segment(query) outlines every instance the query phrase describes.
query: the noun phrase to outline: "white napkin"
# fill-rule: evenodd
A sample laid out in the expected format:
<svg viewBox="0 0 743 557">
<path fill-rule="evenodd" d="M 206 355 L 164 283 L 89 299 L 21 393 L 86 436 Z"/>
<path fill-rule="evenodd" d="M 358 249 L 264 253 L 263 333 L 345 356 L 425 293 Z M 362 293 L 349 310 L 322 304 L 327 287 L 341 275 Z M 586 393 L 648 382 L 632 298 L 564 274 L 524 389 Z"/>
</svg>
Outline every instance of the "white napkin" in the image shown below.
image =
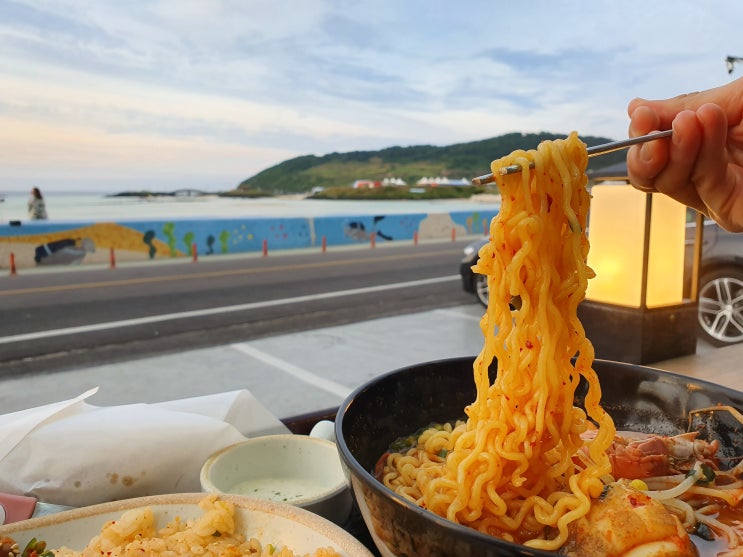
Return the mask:
<svg viewBox="0 0 743 557">
<path fill-rule="evenodd" d="M 90 405 L 84 400 L 98 391 L 93 389 L 73 399 L 0 416 L 0 492 L 33 496 L 44 502 L 73 506 L 81 506 L 145 495 L 200 491 L 199 472 L 204 461 L 215 451 L 253 436 L 277 433 L 288 433 L 288 429 L 248 391 L 244 390 L 153 404 L 138 404 L 104 407 Z"/>
</svg>

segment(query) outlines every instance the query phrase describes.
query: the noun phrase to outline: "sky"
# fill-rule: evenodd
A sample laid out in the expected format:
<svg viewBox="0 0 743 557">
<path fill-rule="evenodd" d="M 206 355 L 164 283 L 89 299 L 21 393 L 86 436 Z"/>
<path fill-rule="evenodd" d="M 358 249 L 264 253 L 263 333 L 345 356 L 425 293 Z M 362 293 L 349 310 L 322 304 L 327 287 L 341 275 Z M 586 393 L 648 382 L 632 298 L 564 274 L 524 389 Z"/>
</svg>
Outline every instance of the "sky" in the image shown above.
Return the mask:
<svg viewBox="0 0 743 557">
<path fill-rule="evenodd" d="M 44 191 L 170 190 L 185 187 L 224 192 L 264 169 L 293 157 L 424 144 L 443 145 L 473 141 L 513 132 L 577 133 L 620 139 L 627 136 L 627 104 L 633 97 L 662 98 L 722 85 L 743 75 L 743 63 L 727 74 L 725 56 L 743 56 L 743 3 L 738 0 L 595 0 L 591 1 L 405 0 L 0 0 L 0 193 L 38 186 Z"/>
</svg>

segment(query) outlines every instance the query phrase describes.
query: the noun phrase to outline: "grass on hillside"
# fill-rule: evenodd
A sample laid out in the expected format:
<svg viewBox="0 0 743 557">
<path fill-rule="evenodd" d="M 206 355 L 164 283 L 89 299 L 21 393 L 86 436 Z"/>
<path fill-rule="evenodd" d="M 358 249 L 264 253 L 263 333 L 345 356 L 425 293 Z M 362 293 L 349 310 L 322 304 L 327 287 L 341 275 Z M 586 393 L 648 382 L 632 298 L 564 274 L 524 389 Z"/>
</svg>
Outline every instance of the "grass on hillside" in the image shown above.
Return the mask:
<svg viewBox="0 0 743 557">
<path fill-rule="evenodd" d="M 386 186 L 378 188 L 366 188 L 338 187 L 328 188 L 309 196 L 314 199 L 372 200 L 396 200 L 419 199 L 467 199 L 473 195 L 485 193 L 487 188 L 474 186 L 460 187 L 424 187 L 407 186 L 403 187 L 397 186 Z"/>
</svg>

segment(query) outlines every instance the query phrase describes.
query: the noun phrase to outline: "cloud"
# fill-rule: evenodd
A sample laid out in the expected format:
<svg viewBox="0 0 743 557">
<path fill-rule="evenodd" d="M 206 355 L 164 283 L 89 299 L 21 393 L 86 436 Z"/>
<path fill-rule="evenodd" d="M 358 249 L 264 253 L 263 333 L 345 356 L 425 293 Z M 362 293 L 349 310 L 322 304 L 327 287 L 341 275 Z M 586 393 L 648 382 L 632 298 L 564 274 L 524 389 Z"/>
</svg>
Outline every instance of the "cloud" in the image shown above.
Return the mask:
<svg viewBox="0 0 743 557">
<path fill-rule="evenodd" d="M 473 0 L 454 3 L 436 0 L 342 2 L 334 0 L 157 0 L 150 2 L 116 2 L 112 0 L 10 0 L 0 4 L 0 118 L 22 137 L 16 141 L 7 131 L 0 136 L 0 187 L 38 170 L 39 160 L 48 174 L 71 183 L 113 174 L 139 179 L 151 176 L 207 176 L 230 185 L 292 156 L 416 144 L 449 144 L 485 138 L 513 131 L 555 131 L 619 137 L 627 132 L 626 104 L 633 96 L 664 97 L 727 83 L 724 56 L 736 53 L 743 5 L 717 0 L 701 3 L 690 0 L 562 2 L 534 0 L 506 10 L 501 3 Z M 168 173 L 151 153 L 159 152 L 173 165 Z"/>
</svg>

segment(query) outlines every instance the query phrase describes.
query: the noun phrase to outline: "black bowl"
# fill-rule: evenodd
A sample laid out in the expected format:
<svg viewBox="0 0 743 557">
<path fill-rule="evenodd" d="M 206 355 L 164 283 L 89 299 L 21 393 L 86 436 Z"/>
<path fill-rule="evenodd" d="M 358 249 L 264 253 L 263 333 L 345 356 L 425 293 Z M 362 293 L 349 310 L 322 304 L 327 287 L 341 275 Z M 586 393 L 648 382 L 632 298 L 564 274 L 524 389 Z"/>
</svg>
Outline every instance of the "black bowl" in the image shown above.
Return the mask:
<svg viewBox="0 0 743 557">
<path fill-rule="evenodd" d="M 414 365 L 379 376 L 358 388 L 345 400 L 336 417 L 335 433 L 341 458 L 349 473 L 355 496 L 366 524 L 383 556 L 407 557 L 555 555 L 501 540 L 451 522 L 413 504 L 391 491 L 373 477 L 374 466 L 393 440 L 408 435 L 432 422 L 445 422 L 464 417 L 464 408 L 474 400 L 473 358 L 457 358 Z M 665 435 L 674 435 L 688 430 L 688 411 L 721 404 L 743 409 L 743 393 L 711 383 L 642 366 L 597 360 L 593 365 L 602 385 L 602 405 L 615 421 L 616 428 Z M 740 440 L 740 423 L 715 424 L 729 457 L 743 454 L 743 448 L 734 444 Z M 582 384 L 576 392 L 576 404 L 582 406 L 586 385 Z"/>
</svg>

